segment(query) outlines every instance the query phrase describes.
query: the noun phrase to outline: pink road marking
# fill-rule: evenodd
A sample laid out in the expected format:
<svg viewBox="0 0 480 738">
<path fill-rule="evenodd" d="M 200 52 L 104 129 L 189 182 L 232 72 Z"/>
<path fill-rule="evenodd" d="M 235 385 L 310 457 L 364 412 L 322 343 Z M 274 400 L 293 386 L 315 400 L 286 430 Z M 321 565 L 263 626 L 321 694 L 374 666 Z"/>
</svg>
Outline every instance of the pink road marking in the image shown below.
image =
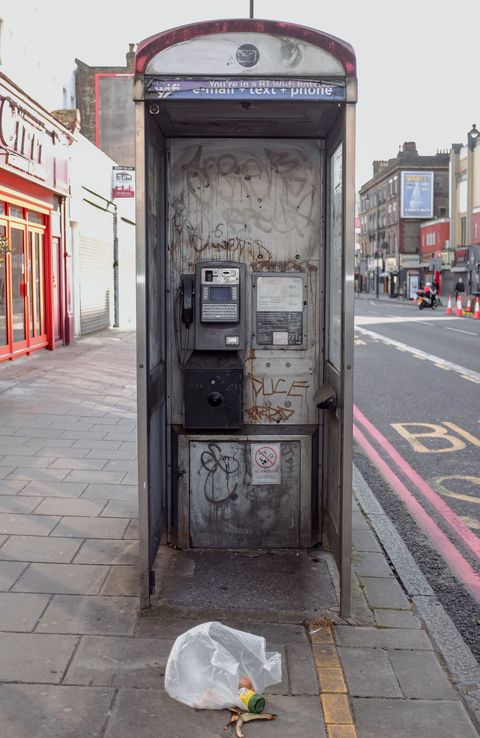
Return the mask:
<svg viewBox="0 0 480 738">
<path fill-rule="evenodd" d="M 372 437 L 392 459 L 403 473 L 415 485 L 418 490 L 429 502 L 443 519 L 480 560 L 480 540 L 432 488 L 408 463 L 395 449 L 385 437 L 366 417 L 358 408 L 354 405 L 354 417 L 367 431 Z"/>
<path fill-rule="evenodd" d="M 452 570 L 465 585 L 476 601 L 480 603 L 480 578 L 448 538 L 432 519 L 418 501 L 373 447 L 359 428 L 354 424 L 353 429 L 353 436 L 370 458 L 396 493 L 404 503 L 414 518 L 430 539 L 438 551 L 446 561 Z"/>
</svg>

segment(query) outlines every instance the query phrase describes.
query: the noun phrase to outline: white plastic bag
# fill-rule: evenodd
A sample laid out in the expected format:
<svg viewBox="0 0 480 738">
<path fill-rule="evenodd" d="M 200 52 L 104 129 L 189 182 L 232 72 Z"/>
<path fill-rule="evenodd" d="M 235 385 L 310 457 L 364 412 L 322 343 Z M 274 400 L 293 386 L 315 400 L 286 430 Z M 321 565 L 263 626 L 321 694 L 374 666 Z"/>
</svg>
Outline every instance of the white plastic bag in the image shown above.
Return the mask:
<svg viewBox="0 0 480 738">
<path fill-rule="evenodd" d="M 264 638 L 224 626 L 218 622 L 208 622 L 192 628 L 176 639 L 168 659 L 165 676 L 165 689 L 169 696 L 194 708 L 207 709 L 221 709 L 233 706 L 244 707 L 238 696 L 240 677 L 248 677 L 252 682 L 254 690 L 261 694 L 266 687 L 281 681 L 281 655 L 277 652 L 266 652 L 266 643 Z"/>
</svg>

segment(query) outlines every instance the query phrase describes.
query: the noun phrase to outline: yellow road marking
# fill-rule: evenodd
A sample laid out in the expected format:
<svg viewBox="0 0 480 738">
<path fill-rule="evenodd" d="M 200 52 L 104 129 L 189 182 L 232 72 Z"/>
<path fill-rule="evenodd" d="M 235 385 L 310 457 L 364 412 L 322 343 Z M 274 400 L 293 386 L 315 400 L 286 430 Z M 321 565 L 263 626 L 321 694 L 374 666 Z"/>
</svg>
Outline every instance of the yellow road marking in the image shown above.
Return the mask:
<svg viewBox="0 0 480 738">
<path fill-rule="evenodd" d="M 468 527 L 475 530 L 479 530 L 480 528 L 480 521 L 476 519 L 472 518 L 468 516 L 460 515 L 462 516 L 459 516 Z"/>
</svg>

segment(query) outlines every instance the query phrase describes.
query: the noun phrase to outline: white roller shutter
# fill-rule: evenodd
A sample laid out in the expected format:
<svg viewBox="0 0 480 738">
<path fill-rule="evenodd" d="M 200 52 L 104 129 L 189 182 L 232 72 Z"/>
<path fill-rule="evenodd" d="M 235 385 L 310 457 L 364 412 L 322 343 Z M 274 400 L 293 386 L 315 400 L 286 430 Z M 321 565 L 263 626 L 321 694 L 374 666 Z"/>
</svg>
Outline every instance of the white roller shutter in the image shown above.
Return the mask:
<svg viewBox="0 0 480 738">
<path fill-rule="evenodd" d="M 83 335 L 111 327 L 113 320 L 113 304 L 114 300 L 113 277 L 113 229 L 112 214 L 83 201 L 82 216 L 79 244 L 80 267 L 79 271 L 80 283 L 80 320 L 81 334 Z"/>
</svg>

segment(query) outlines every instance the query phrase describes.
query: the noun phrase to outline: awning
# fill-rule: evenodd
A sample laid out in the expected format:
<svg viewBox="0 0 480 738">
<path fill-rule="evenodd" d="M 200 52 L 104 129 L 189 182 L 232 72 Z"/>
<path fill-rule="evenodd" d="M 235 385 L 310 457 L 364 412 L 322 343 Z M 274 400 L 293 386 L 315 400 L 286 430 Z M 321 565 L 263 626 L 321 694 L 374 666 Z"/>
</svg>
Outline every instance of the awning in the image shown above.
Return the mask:
<svg viewBox="0 0 480 738">
<path fill-rule="evenodd" d="M 459 266 L 451 267 L 450 271 L 453 272 L 463 272 L 467 273 L 468 271 L 468 266 L 466 265 L 461 265 L 463 266 Z"/>
</svg>

